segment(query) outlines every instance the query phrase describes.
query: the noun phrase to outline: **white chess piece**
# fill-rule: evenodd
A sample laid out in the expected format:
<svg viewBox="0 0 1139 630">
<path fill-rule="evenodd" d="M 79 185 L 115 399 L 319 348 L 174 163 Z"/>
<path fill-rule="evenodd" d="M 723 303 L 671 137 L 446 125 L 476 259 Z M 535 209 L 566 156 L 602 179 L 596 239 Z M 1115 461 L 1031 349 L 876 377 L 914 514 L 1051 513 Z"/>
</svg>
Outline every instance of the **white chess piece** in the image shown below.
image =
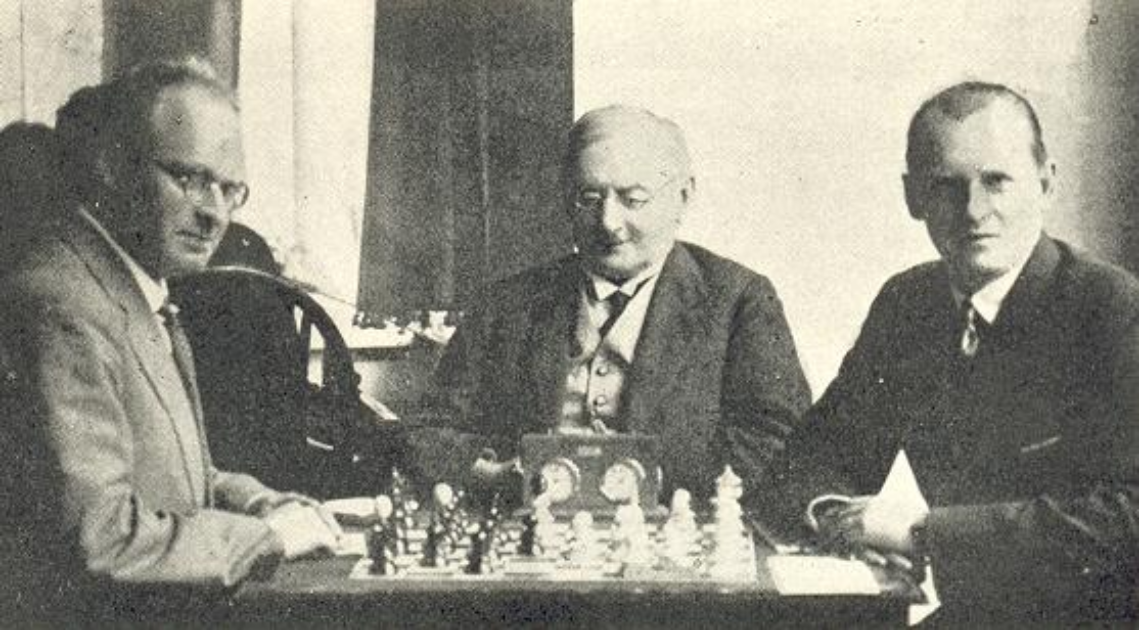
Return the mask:
<svg viewBox="0 0 1139 630">
<path fill-rule="evenodd" d="M 742 508 L 738 500 L 742 495 L 742 483 L 729 466 L 725 466 L 724 472 L 717 480 L 717 495 L 714 500 L 715 506 L 714 518 L 713 547 L 710 557 L 710 576 L 719 579 L 733 579 L 750 570 L 749 563 L 755 562 L 748 552 L 747 532 L 742 519 Z"/>
<path fill-rule="evenodd" d="M 725 465 L 724 471 L 717 479 L 717 498 L 723 498 L 728 496 L 737 501 L 742 497 L 743 491 L 742 480 L 735 474 L 730 465 Z"/>
<path fill-rule="evenodd" d="M 651 565 L 653 561 L 653 555 L 652 542 L 649 537 L 645 523 L 643 510 L 637 504 L 625 504 L 618 507 L 615 517 L 616 526 L 617 559 L 628 565 Z"/>
<path fill-rule="evenodd" d="M 695 519 L 695 515 L 691 508 L 691 497 L 687 490 L 677 489 L 673 495 L 668 519 L 662 528 L 663 542 L 661 549 L 661 555 L 666 564 L 681 567 L 690 567 L 694 565 L 696 559 L 694 554 L 699 551 L 699 541 L 700 533 Z"/>
<path fill-rule="evenodd" d="M 454 507 L 455 499 L 454 491 L 450 485 L 446 483 L 441 482 L 434 485 L 432 495 L 437 509 L 445 511 L 448 511 Z"/>
<path fill-rule="evenodd" d="M 669 518 L 666 525 L 677 530 L 679 532 L 692 534 L 697 533 L 697 526 L 694 513 L 691 507 L 691 495 L 687 490 L 679 489 L 674 492 L 670 506 Z"/>
<path fill-rule="evenodd" d="M 535 543 L 541 550 L 543 556 L 555 556 L 559 548 L 560 544 L 555 518 L 551 510 L 551 500 L 548 494 L 543 493 L 534 498 L 532 502 L 532 512 L 535 523 Z"/>
<path fill-rule="evenodd" d="M 390 497 L 386 495 L 377 495 L 374 500 L 374 506 L 375 512 L 380 521 L 386 522 L 392 515 L 394 511 L 394 505 Z"/>
<path fill-rule="evenodd" d="M 576 564 L 584 566 L 601 562 L 603 554 L 597 543 L 597 537 L 594 528 L 594 520 L 591 513 L 587 511 L 579 511 L 574 515 L 571 525 L 573 536 L 573 542 L 570 549 L 569 556 L 570 561 Z"/>
</svg>

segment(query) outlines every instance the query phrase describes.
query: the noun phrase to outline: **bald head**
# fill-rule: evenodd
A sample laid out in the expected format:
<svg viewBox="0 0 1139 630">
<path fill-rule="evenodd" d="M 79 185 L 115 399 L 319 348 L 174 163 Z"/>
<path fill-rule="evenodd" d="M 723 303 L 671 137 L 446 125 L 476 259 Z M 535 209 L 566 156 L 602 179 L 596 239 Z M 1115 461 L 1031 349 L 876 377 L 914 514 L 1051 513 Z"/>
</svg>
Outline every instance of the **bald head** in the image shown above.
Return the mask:
<svg viewBox="0 0 1139 630">
<path fill-rule="evenodd" d="M 565 165 L 571 170 L 584 149 L 591 145 L 616 140 L 636 142 L 644 159 L 650 159 L 667 172 L 666 176 L 691 176 L 691 163 L 687 145 L 680 127 L 672 121 L 644 109 L 618 104 L 592 110 L 580 117 L 569 132 Z"/>
<path fill-rule="evenodd" d="M 642 109 L 616 105 L 592 111 L 582 116 L 570 131 L 564 168 L 568 208 L 573 224 L 575 241 L 587 270 L 616 282 L 621 283 L 662 262 L 672 248 L 680 222 L 694 189 L 689 154 L 681 130 L 675 123 Z"/>
</svg>

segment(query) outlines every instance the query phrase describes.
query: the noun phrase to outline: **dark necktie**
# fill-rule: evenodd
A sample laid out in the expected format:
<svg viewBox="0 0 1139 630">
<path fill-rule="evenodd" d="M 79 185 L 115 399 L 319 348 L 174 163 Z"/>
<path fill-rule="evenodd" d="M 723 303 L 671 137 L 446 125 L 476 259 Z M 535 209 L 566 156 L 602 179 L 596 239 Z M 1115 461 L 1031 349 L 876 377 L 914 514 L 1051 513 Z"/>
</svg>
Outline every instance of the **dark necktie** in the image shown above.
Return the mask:
<svg viewBox="0 0 1139 630">
<path fill-rule="evenodd" d="M 179 318 L 179 309 L 177 305 L 168 301 L 157 311 L 162 319 L 171 343 L 172 354 L 194 413 L 202 460 L 206 470 L 205 476 L 206 492 L 205 500 L 208 507 L 213 505 L 213 495 L 209 472 L 211 465 L 211 461 L 203 425 L 203 412 L 200 398 L 196 383 L 196 375 L 191 345 Z"/>
<path fill-rule="evenodd" d="M 970 300 L 966 300 L 961 306 L 961 334 L 959 344 L 959 349 L 962 355 L 970 358 L 976 355 L 980 341 L 980 329 L 983 324 L 979 315 Z"/>
<path fill-rule="evenodd" d="M 166 301 L 157 312 L 162 319 L 170 340 L 172 353 L 185 389 L 195 408 L 195 413 L 199 413 L 196 386 L 196 375 L 193 362 L 193 355 L 190 343 L 180 322 L 178 305 Z"/>
<path fill-rule="evenodd" d="M 609 313 L 606 320 L 599 329 L 599 337 L 604 338 L 616 322 L 632 298 L 619 290 L 614 292 L 604 300 L 608 306 Z"/>
</svg>

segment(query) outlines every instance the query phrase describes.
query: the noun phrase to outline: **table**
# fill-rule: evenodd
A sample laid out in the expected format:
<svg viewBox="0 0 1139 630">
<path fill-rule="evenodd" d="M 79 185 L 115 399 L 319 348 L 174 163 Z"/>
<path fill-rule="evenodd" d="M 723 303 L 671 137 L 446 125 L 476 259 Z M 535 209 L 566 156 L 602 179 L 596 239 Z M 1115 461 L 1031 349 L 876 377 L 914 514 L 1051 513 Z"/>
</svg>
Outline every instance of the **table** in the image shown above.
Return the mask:
<svg viewBox="0 0 1139 630">
<path fill-rule="evenodd" d="M 286 563 L 268 580 L 247 582 L 232 598 L 232 621 L 264 623 L 272 619 L 300 623 L 363 625 L 374 627 L 457 627 L 466 628 L 518 626 L 605 628 L 663 628 L 798 627 L 811 626 L 844 627 L 904 626 L 907 606 L 919 597 L 910 584 L 878 573 L 886 593 L 876 596 L 780 596 L 764 566 L 768 548 L 758 545 L 759 574 L 756 583 L 730 584 L 622 580 L 599 582 L 510 579 L 354 580 L 347 577 L 358 557 L 337 557 Z"/>
</svg>

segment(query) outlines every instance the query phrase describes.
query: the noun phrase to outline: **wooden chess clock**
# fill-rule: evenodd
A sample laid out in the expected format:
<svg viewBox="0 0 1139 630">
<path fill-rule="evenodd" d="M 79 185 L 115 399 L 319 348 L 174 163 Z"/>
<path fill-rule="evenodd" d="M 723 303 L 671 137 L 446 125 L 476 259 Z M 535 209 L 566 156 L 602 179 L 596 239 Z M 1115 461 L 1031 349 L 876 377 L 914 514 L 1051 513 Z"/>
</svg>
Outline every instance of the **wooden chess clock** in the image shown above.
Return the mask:
<svg viewBox="0 0 1139 630">
<path fill-rule="evenodd" d="M 636 502 L 648 514 L 658 509 L 661 481 L 659 462 L 659 441 L 656 436 L 623 434 L 566 435 L 549 434 L 527 434 L 522 437 L 521 448 L 525 505 L 529 505 L 537 494 L 546 492 L 551 502 L 551 510 L 558 516 L 571 515 L 582 510 L 601 515 L 612 514 L 620 504 Z"/>
</svg>

